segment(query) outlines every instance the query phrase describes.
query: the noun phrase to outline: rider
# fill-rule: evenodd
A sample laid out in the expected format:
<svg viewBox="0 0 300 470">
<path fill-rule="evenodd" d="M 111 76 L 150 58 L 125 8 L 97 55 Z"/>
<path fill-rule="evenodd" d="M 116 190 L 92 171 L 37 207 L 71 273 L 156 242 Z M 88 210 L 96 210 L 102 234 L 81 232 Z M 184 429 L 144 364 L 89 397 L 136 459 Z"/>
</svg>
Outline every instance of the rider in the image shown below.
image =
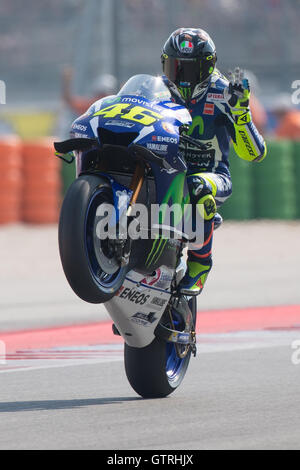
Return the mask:
<svg viewBox="0 0 300 470">
<path fill-rule="evenodd" d="M 187 177 L 192 203 L 202 205 L 204 216 L 204 242 L 201 248 L 188 251 L 187 271 L 179 286 L 179 292 L 190 295 L 196 295 L 201 292 L 212 265 L 212 245 L 215 215 L 219 206 L 231 195 L 232 187 L 228 159 L 229 149 L 231 139 L 237 155 L 244 160 L 259 162 L 266 156 L 266 145 L 263 138 L 258 132 L 252 121 L 249 105 L 250 91 L 248 80 L 243 77 L 243 72 L 238 68 L 229 74 L 229 82 L 215 67 L 217 58 L 215 46 L 209 35 L 203 29 L 181 28 L 171 34 L 164 45 L 161 57 L 163 70 L 163 79 L 170 91 L 174 101 L 185 106 L 191 114 L 192 123 L 187 132 L 189 136 L 197 139 L 206 146 L 206 150 L 201 150 L 189 143 L 182 148 L 188 167 Z"/>
</svg>

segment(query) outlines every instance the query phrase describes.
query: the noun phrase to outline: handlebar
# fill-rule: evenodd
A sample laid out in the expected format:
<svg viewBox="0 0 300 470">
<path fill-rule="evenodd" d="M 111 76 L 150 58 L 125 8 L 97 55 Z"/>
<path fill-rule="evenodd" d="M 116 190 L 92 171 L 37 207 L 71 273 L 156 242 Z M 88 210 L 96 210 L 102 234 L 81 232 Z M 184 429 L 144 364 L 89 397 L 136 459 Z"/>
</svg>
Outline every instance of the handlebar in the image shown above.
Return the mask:
<svg viewBox="0 0 300 470">
<path fill-rule="evenodd" d="M 188 143 L 189 143 L 193 145 L 201 150 L 207 150 L 207 144 L 203 144 L 198 141 L 198 140 L 184 134 L 181 134 L 179 138 L 179 142 Z"/>
</svg>

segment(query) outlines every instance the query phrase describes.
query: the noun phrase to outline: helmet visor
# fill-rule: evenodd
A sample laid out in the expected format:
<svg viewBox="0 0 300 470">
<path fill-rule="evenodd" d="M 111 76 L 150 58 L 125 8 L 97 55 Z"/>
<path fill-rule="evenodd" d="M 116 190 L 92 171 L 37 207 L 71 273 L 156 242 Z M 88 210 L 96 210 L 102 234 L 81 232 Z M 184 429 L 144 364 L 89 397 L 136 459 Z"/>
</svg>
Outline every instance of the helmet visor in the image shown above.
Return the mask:
<svg viewBox="0 0 300 470">
<path fill-rule="evenodd" d="M 210 76 L 214 69 L 215 56 L 208 60 L 205 58 L 193 58 L 187 59 L 168 57 L 164 58 L 163 67 L 164 74 L 178 87 L 189 87 L 193 90 L 197 84 L 200 84 L 206 80 Z"/>
</svg>

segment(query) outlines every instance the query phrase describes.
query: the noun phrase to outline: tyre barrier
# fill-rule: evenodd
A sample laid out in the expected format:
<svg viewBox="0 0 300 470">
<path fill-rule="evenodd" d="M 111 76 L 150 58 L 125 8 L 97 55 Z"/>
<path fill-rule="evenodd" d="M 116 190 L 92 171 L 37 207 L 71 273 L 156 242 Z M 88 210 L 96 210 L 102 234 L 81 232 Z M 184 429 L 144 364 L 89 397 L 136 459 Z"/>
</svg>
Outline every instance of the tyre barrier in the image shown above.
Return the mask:
<svg viewBox="0 0 300 470">
<path fill-rule="evenodd" d="M 285 140 L 268 140 L 267 145 L 268 153 L 266 158 L 261 162 L 256 163 L 244 161 L 237 156 L 232 147 L 229 158 L 230 170 L 232 175 L 233 191 L 232 196 L 224 204 L 219 211 L 225 219 L 237 220 L 266 218 L 267 219 L 293 219 L 300 218 L 300 192 L 297 181 L 299 181 L 300 173 L 300 142 L 289 141 Z"/>
<path fill-rule="evenodd" d="M 21 140 L 14 136 L 2 136 L 0 142 L 0 173 L 1 177 L 0 190 L 0 224 L 15 223 L 20 220 L 21 210 L 22 177 Z"/>
<path fill-rule="evenodd" d="M 296 202 L 296 218 L 300 220 L 300 188 L 299 184 L 300 180 L 300 141 L 298 142 L 294 142 L 293 149 L 294 166 L 295 174 L 295 180 L 296 188 L 295 186 Z"/>
<path fill-rule="evenodd" d="M 255 218 L 282 219 L 295 219 L 297 210 L 296 207 L 296 186 L 294 158 L 294 145 L 292 141 L 278 140 L 278 141 L 268 141 L 268 154 L 264 161 L 257 164 L 253 165 L 254 170 L 253 173 L 255 185 L 255 193 L 253 194 L 255 209 Z"/>
<path fill-rule="evenodd" d="M 0 224 L 23 222 L 42 224 L 57 223 L 61 204 L 62 198 L 75 176 L 75 166 L 74 161 L 71 165 L 63 164 L 54 155 L 53 143 L 55 138 L 42 138 L 22 142 L 17 136 L 0 136 L 0 173 L 1 177 L 0 192 Z M 231 196 L 220 208 L 220 212 L 225 219 L 238 220 L 246 220 L 256 218 L 281 219 L 300 219 L 300 190 L 298 186 L 300 179 L 300 142 L 281 140 L 269 140 L 267 144 L 268 148 L 268 154 L 265 160 L 259 163 L 252 163 L 240 159 L 231 147 L 229 159 L 233 185 L 233 192 Z"/>
<path fill-rule="evenodd" d="M 61 171 L 59 159 L 54 157 L 53 142 L 54 138 L 43 138 L 30 141 L 24 141 L 22 146 L 23 168 L 23 175 L 24 183 L 22 197 L 22 206 L 21 217 L 22 221 L 29 223 L 44 224 L 57 223 L 58 221 L 61 202 Z"/>
</svg>

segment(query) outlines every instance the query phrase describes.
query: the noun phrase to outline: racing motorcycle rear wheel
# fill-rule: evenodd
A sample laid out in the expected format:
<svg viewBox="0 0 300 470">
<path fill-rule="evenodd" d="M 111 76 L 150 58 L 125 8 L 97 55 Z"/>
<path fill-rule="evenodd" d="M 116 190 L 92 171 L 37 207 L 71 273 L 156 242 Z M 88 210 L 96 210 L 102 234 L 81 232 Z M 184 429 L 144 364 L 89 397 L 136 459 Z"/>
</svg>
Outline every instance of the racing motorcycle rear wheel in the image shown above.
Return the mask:
<svg viewBox="0 0 300 470">
<path fill-rule="evenodd" d="M 163 340 L 159 338 L 155 338 L 150 345 L 143 348 L 135 348 L 130 346 L 125 343 L 124 351 L 125 369 L 128 380 L 132 387 L 138 394 L 144 398 L 161 398 L 167 396 L 176 390 L 181 383 L 186 373 L 192 352 L 191 347 L 181 346 L 174 343 L 167 343 Z M 194 325 L 195 327 L 197 307 L 196 297 L 190 297 L 189 305 L 193 315 Z M 180 348 L 182 352 L 185 350 L 184 354 L 180 354 Z M 175 317 L 173 322 L 176 323 Z"/>
</svg>

